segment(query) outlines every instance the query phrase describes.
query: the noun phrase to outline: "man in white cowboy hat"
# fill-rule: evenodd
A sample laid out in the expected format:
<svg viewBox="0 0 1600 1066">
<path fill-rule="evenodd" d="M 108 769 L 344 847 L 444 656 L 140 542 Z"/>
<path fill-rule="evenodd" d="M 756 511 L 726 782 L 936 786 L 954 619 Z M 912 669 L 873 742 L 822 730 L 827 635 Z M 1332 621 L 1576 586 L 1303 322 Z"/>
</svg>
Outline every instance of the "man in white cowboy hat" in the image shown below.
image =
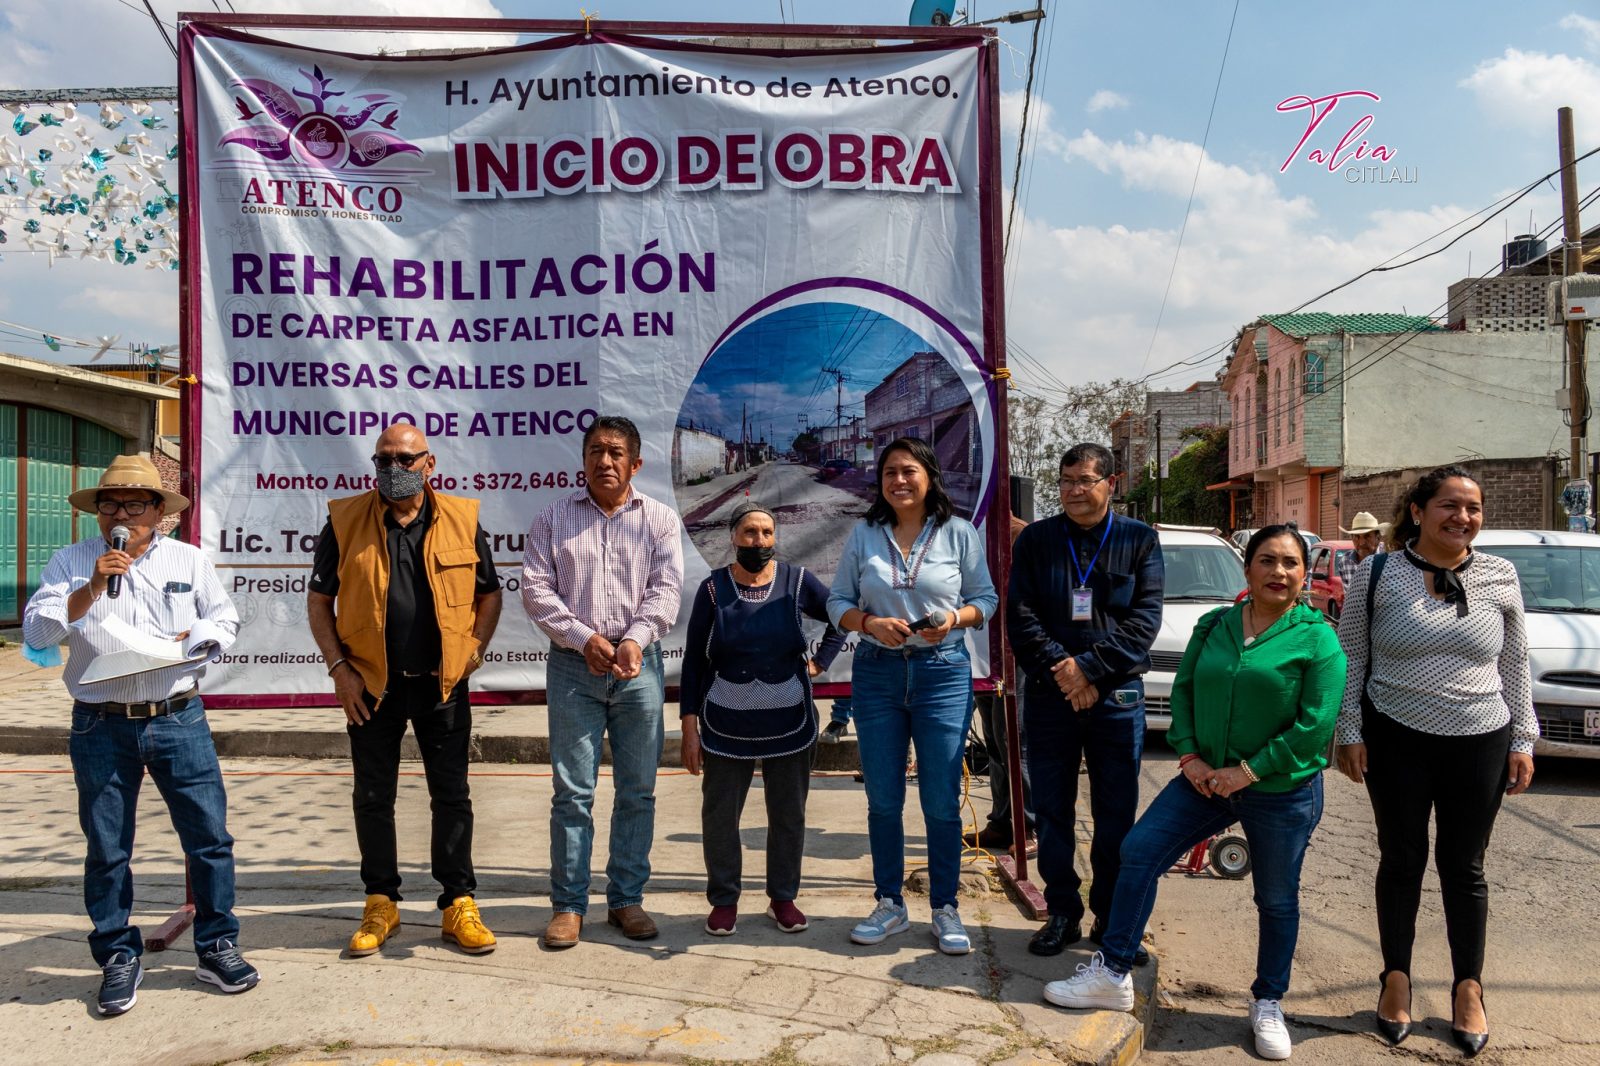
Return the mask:
<svg viewBox="0 0 1600 1066">
<path fill-rule="evenodd" d="M 23 639 L 34 652 L 67 642 L 70 656 L 62 678 L 74 699 L 69 751 L 79 798 L 79 817 L 87 842 L 84 883 L 85 904 L 94 927 L 88 942 L 102 974 L 97 1006 L 101 1015 L 120 1015 L 133 1007 L 142 977 L 142 935 L 129 921 L 134 894 L 130 866 L 140 785 L 147 771 L 163 796 L 186 857 L 195 901 L 196 977 L 229 993 L 247 992 L 260 977 L 238 952 L 233 841 L 226 828 L 226 795 L 197 683 L 207 665 L 234 643 L 238 616 L 208 557 L 198 548 L 156 532 L 163 519 L 188 507 L 188 499 L 164 488 L 150 458 L 142 455 L 116 457 L 96 485 L 70 494 L 72 507 L 96 515 L 101 532 L 55 553 L 24 612 Z M 179 664 L 99 681 L 82 680 L 95 657 L 124 648 L 105 623 L 114 617 L 146 635 L 180 641 L 185 658 Z"/>
<path fill-rule="evenodd" d="M 1383 537 L 1388 534 L 1389 523 L 1381 523 L 1369 512 L 1362 511 L 1353 516 L 1351 528 L 1340 527 L 1342 532 L 1351 538 L 1354 548 L 1354 554 L 1340 553 L 1337 564 L 1339 576 L 1348 588 L 1357 567 L 1361 561 L 1381 551 Z"/>
</svg>

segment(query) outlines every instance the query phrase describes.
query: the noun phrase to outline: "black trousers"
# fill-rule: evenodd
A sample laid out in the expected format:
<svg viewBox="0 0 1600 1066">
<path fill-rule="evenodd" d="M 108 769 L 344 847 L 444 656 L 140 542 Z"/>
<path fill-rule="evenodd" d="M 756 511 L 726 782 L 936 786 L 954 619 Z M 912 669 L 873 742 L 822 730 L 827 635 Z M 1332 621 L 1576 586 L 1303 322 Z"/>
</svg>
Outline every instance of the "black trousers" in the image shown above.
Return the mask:
<svg viewBox="0 0 1600 1066">
<path fill-rule="evenodd" d="M 991 692 L 975 693 L 975 711 L 981 723 L 984 747 L 987 756 L 991 807 L 987 819 L 989 830 L 1009 836 L 1013 831 L 1005 714 L 999 699 Z M 1020 748 L 1022 760 L 1022 790 L 1025 826 L 1031 833 L 1035 827 L 1030 777 L 1027 767 L 1026 735 L 1022 735 Z M 1019 691 L 1017 698 L 1019 727 L 1021 723 L 1022 699 Z"/>
<path fill-rule="evenodd" d="M 761 765 L 767 820 L 766 861 L 766 893 L 773 902 L 795 901 L 799 890 L 806 827 L 805 812 L 816 745 L 790 755 L 759 760 L 730 758 L 705 752 L 702 789 L 702 840 L 708 878 L 707 897 L 712 906 L 737 905 L 741 892 L 742 851 L 740 821 L 757 762 Z"/>
<path fill-rule="evenodd" d="M 473 814 L 467 776 L 471 730 L 471 716 L 466 681 L 459 683 L 445 702 L 439 702 L 438 680 L 434 677 L 392 680 L 382 704 L 369 720 L 359 726 L 347 724 L 354 773 L 353 802 L 358 846 L 361 853 L 361 874 L 367 895 L 378 894 L 401 900 L 395 825 L 395 808 L 402 739 L 410 722 L 420 749 L 430 797 L 432 817 L 431 863 L 433 876 L 441 887 L 437 905 L 443 910 L 457 897 L 475 895 L 476 884 L 472 861 Z M 369 709 L 374 698 L 367 694 Z"/>
<path fill-rule="evenodd" d="M 1509 725 L 1484 735 L 1444 736 L 1416 731 L 1370 708 L 1362 718 L 1368 765 L 1366 781 L 1377 827 L 1380 858 L 1376 881 L 1376 904 L 1384 969 L 1410 973 L 1416 918 L 1428 856 L 1430 812 L 1436 823 L 1435 857 L 1455 980 L 1481 980 L 1489 899 L 1482 861 L 1508 780 Z"/>
</svg>

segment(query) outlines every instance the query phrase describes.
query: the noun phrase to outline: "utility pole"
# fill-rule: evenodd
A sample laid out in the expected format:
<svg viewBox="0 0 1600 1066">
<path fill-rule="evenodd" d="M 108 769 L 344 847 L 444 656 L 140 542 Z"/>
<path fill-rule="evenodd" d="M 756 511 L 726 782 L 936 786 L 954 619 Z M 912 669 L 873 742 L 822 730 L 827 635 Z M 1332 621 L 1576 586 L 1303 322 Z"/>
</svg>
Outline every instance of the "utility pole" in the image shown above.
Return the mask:
<svg viewBox="0 0 1600 1066">
<path fill-rule="evenodd" d="M 1155 431 L 1155 480 L 1154 503 L 1154 520 L 1159 521 L 1163 514 L 1162 501 L 1163 448 L 1162 443 L 1162 411 L 1158 408 L 1154 415 Z"/>
<path fill-rule="evenodd" d="M 1562 495 L 1569 514 L 1569 529 L 1588 531 L 1592 486 L 1584 480 L 1588 398 L 1586 379 L 1586 320 L 1566 321 L 1568 368 L 1568 406 L 1570 430 L 1569 484 Z M 1572 108 L 1562 106 L 1558 111 L 1558 146 L 1561 170 L 1561 188 L 1564 224 L 1563 275 L 1570 276 L 1582 271 L 1582 232 L 1579 215 L 1579 197 L 1577 188 Z"/>
</svg>

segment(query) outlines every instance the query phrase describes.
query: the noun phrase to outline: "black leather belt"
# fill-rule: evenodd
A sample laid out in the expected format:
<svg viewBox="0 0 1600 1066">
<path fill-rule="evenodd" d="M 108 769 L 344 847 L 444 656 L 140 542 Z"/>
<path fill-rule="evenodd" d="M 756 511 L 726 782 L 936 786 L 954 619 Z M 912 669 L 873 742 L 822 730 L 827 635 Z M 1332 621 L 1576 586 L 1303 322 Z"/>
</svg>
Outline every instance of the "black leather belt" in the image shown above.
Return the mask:
<svg viewBox="0 0 1600 1066">
<path fill-rule="evenodd" d="M 91 703 L 80 701 L 89 710 L 102 715 L 111 715 L 133 719 L 144 719 L 165 716 L 182 710 L 200 693 L 196 685 L 185 692 L 165 700 L 129 703 L 113 702 Z"/>
</svg>

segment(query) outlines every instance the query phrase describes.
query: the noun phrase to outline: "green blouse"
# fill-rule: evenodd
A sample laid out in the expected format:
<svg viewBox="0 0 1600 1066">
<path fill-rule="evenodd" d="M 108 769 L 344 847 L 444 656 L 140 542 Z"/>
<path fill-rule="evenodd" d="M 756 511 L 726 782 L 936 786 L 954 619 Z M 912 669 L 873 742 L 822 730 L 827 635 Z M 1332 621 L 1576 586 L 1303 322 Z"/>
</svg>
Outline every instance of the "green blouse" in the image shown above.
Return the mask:
<svg viewBox="0 0 1600 1066">
<path fill-rule="evenodd" d="M 1243 603 L 1209 612 L 1196 625 L 1172 686 L 1169 744 L 1181 754 L 1196 753 L 1214 767 L 1223 768 L 1247 761 L 1260 781 L 1250 787 L 1269 793 L 1286 792 L 1303 784 L 1327 767 L 1327 752 L 1345 685 L 1346 658 L 1333 627 L 1313 608 L 1297 604 L 1248 646 L 1243 643 Z"/>
</svg>

